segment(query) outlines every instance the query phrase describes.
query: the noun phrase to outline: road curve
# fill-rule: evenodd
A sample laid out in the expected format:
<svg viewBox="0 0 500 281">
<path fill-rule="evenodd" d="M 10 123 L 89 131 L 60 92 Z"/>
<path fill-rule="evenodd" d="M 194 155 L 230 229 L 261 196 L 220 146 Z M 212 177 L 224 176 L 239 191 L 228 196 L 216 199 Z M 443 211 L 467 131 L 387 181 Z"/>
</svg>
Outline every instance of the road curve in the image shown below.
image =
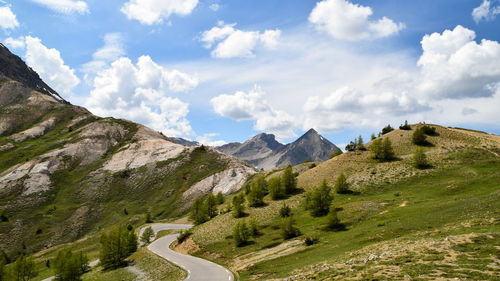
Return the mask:
<svg viewBox="0 0 500 281">
<path fill-rule="evenodd" d="M 169 246 L 176 240 L 178 234 L 172 234 L 160 238 L 151 243 L 147 248 L 152 252 L 161 257 L 162 257 L 186 270 L 189 276 L 184 280 L 195 281 L 234 281 L 234 276 L 230 271 L 219 265 L 209 261 L 200 258 L 182 254 L 171 250 Z M 193 226 L 188 225 L 167 224 L 152 224 L 151 226 L 155 232 L 162 230 L 170 230 L 187 229 Z M 140 232 L 141 234 L 145 227 Z"/>
</svg>

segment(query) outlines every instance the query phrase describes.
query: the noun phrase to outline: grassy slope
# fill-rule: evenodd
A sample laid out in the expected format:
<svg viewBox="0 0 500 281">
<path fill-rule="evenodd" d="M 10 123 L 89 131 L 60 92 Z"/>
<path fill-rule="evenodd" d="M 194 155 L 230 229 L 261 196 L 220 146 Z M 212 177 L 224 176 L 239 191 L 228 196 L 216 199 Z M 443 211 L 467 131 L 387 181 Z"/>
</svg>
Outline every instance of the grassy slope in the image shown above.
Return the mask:
<svg viewBox="0 0 500 281">
<path fill-rule="evenodd" d="M 496 136 L 485 135 L 438 127 L 439 136 L 429 138 L 434 145 L 427 148 L 429 157 L 435 168 L 419 171 L 411 167 L 410 157 L 415 148 L 410 143 L 411 131 L 395 131 L 389 135 L 400 160 L 394 162 L 378 164 L 369 159 L 369 153 L 348 153 L 326 162 L 300 175 L 299 186 L 308 190 L 325 178 L 332 183 L 340 171 L 346 172 L 353 187 L 361 191 L 361 195 L 335 195 L 334 203 L 339 209 L 339 216 L 347 225 L 348 231 L 332 232 L 322 230 L 325 218 L 312 218 L 301 206 L 303 195 L 296 195 L 286 200 L 287 204 L 292 205 L 297 225 L 305 236 L 312 235 L 319 238 L 319 244 L 307 248 L 300 243 L 287 242 L 286 253 L 278 245 L 283 242 L 279 232 L 277 212 L 283 202 L 270 202 L 266 208 L 250 209 L 250 218 L 256 218 L 263 227 L 261 236 L 254 239 L 250 245 L 240 248 L 235 248 L 231 238 L 231 228 L 235 220 L 227 214 L 197 228 L 193 237 L 202 248 L 197 254 L 217 261 L 239 271 L 242 280 L 280 278 L 295 275 L 306 279 L 339 277 L 355 279 L 372 278 L 375 266 L 372 262 L 350 265 L 354 271 L 342 271 L 337 268 L 350 268 L 343 263 L 357 255 L 365 258 L 371 254 L 368 249 L 372 248 L 374 253 L 385 243 L 396 245 L 414 244 L 425 239 L 444 240 L 449 234 L 493 233 L 493 236 L 487 236 L 475 240 L 468 244 L 452 244 L 449 249 L 462 248 L 467 252 L 458 251 L 457 258 L 450 261 L 451 265 L 439 267 L 443 276 L 460 276 L 459 267 L 466 276 L 475 276 L 473 272 L 482 271 L 480 277 L 487 279 L 492 277 L 493 269 L 485 270 L 486 265 L 494 262 L 494 257 L 499 258 L 498 250 L 492 247 L 498 242 L 500 210 L 500 158 L 494 155 L 499 152 Z M 451 251 L 428 250 L 425 243 L 419 249 L 415 249 L 411 259 L 401 265 L 401 259 L 404 255 L 389 255 L 379 261 L 398 273 L 393 278 L 401 278 L 405 275 L 412 277 L 433 273 L 438 267 L 419 262 Z M 484 248 L 484 252 L 477 254 L 467 250 L 471 247 Z M 392 246 L 385 251 L 390 253 Z"/>
</svg>

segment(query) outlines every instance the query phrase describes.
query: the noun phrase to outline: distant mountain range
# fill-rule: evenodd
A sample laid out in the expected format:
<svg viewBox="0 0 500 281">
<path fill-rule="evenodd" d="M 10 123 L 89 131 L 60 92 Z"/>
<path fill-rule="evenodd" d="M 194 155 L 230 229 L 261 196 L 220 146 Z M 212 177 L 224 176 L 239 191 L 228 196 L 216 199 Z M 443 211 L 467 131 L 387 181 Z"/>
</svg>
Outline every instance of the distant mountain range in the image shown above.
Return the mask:
<svg viewBox="0 0 500 281">
<path fill-rule="evenodd" d="M 233 156 L 245 161 L 257 168 L 266 170 L 285 167 L 289 165 L 298 165 L 306 160 L 313 161 L 324 161 L 330 158 L 330 155 L 339 149 L 338 147 L 319 134 L 313 129 L 311 129 L 295 141 L 286 145 L 280 143 L 276 140 L 274 135 L 262 133 L 243 143 L 230 143 L 216 148 L 221 152 Z"/>
</svg>

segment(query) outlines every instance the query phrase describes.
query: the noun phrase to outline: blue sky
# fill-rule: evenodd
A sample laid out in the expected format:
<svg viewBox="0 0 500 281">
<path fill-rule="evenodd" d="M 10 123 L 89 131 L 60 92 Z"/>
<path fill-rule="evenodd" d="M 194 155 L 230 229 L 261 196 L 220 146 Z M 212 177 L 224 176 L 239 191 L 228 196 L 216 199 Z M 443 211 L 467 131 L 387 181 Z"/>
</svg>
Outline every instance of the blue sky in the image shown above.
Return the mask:
<svg viewBox="0 0 500 281">
<path fill-rule="evenodd" d="M 125 0 L 120 1 L 74 0 L 0 0 L 0 41 L 21 57 L 72 104 L 85 106 L 97 115 L 126 118 L 149 126 L 168 135 L 185 137 L 211 144 L 245 140 L 260 132 L 274 133 L 283 142 L 292 141 L 312 126 L 336 144 L 344 144 L 360 134 L 366 139 L 388 123 L 396 127 L 406 119 L 412 122 L 426 121 L 445 125 L 467 127 L 500 134 L 500 0 L 383 1 L 325 0 L 259 0 L 245 1 L 215 0 Z"/>
</svg>

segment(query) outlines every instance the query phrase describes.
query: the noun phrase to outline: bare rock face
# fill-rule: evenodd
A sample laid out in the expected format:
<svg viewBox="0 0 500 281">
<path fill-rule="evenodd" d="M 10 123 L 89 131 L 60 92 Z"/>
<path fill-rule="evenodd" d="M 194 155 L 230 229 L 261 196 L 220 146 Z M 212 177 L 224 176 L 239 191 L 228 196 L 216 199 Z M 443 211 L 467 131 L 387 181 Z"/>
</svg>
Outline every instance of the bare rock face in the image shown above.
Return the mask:
<svg viewBox="0 0 500 281">
<path fill-rule="evenodd" d="M 103 169 L 108 171 L 115 172 L 128 169 L 133 169 L 141 167 L 145 165 L 178 157 L 186 148 L 182 145 L 171 142 L 161 135 L 143 126 L 140 126 L 134 138 L 136 141 L 121 151 L 113 155 L 111 159 L 103 165 Z"/>
<path fill-rule="evenodd" d="M 39 137 L 45 134 L 46 132 L 54 127 L 56 123 L 56 118 L 52 117 L 31 128 L 24 131 L 11 136 L 10 138 L 14 141 L 17 142 L 22 142 L 26 140 L 26 139 Z"/>
</svg>

